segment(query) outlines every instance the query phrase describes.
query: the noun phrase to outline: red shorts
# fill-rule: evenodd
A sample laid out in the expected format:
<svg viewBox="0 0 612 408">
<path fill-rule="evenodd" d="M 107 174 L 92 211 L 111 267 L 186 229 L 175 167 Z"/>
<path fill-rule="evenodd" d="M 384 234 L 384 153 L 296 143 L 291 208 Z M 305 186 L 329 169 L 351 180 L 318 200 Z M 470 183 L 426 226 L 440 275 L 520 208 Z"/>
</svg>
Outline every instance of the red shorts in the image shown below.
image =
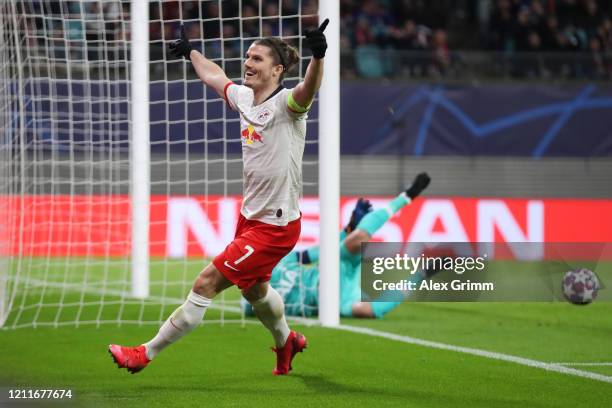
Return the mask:
<svg viewBox="0 0 612 408">
<path fill-rule="evenodd" d="M 299 239 L 301 228 L 301 219 L 294 220 L 285 226 L 276 226 L 253 220 L 248 220 L 241 213 L 237 226 L 234 240 L 226 247 L 224 251 L 214 258 L 213 263 L 218 270 L 229 280 L 241 289 L 246 289 L 258 282 L 266 282 L 270 280 L 272 271 L 279 261 L 291 251 Z"/>
</svg>

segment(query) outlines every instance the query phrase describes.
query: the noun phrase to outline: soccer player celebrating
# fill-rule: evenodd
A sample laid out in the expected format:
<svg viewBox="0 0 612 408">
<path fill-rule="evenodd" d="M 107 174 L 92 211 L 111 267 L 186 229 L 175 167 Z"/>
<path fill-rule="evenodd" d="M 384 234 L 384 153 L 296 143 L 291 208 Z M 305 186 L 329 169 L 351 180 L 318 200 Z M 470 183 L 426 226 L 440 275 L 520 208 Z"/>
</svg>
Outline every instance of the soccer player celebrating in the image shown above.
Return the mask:
<svg viewBox="0 0 612 408">
<path fill-rule="evenodd" d="M 201 323 L 207 308 L 216 295 L 232 285 L 237 285 L 252 306 L 254 313 L 274 337 L 277 360 L 273 375 L 283 375 L 289 372 L 294 355 L 307 347 L 306 338 L 301 334 L 290 330 L 285 319 L 283 299 L 269 283 L 273 267 L 293 249 L 300 235 L 301 223 L 298 202 L 302 189 L 302 159 L 305 141 L 307 113 L 320 86 L 323 73 L 323 60 L 327 47 L 324 31 L 329 21 L 327 18 L 318 29 L 305 31 L 305 43 L 313 53 L 303 81 L 292 89 L 285 89 L 282 85 L 284 74 L 300 60 L 297 50 L 278 38 L 265 38 L 254 41 L 248 49 L 245 60 L 243 85 L 233 84 L 219 66 L 191 47 L 182 26 L 180 39 L 169 46 L 174 55 L 190 60 L 200 79 L 225 99 L 230 108 L 239 112 L 242 142 L 243 166 L 243 202 L 234 240 L 199 274 L 184 304 L 173 312 L 153 339 L 137 347 L 110 345 L 109 350 L 116 363 L 132 373 L 142 370 L 159 352 L 191 331 Z"/>
<path fill-rule="evenodd" d="M 420 173 L 409 188 L 400 194 L 383 208 L 373 211 L 368 200 L 359 199 L 347 227 L 340 233 L 340 312 L 342 316 L 362 318 L 380 318 L 400 304 L 400 302 L 375 301 L 377 302 L 361 302 L 360 281 L 361 258 L 360 253 L 361 243 L 369 241 L 372 235 L 386 223 L 391 216 L 413 201 L 430 183 L 430 177 L 425 173 Z M 312 316 L 318 314 L 318 294 L 319 272 L 317 267 L 319 248 L 315 246 L 301 252 L 293 251 L 284 258 L 273 270 L 270 283 L 284 299 L 286 314 L 297 316 Z M 414 274 L 410 279 L 417 284 L 426 277 L 431 276 L 435 271 L 421 271 Z M 253 310 L 247 303 L 241 302 L 247 314 L 252 314 Z"/>
</svg>

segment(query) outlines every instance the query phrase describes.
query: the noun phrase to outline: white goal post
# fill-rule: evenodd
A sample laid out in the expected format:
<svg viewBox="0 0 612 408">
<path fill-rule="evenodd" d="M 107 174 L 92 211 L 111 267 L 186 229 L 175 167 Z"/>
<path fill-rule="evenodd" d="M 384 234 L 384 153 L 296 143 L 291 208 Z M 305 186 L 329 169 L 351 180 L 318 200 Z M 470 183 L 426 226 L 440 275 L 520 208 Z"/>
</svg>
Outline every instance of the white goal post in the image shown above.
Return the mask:
<svg viewBox="0 0 612 408">
<path fill-rule="evenodd" d="M 131 15 L 132 40 L 131 45 L 131 88 L 132 92 L 131 109 L 131 137 L 132 141 L 130 169 L 131 173 L 132 227 L 132 293 L 135 298 L 146 299 L 149 295 L 149 255 L 150 175 L 149 88 L 149 8 L 147 2 L 132 0 Z"/>
<path fill-rule="evenodd" d="M 321 323 L 325 326 L 337 326 L 339 322 L 339 294 L 340 288 L 339 265 L 339 254 L 337 242 L 340 203 L 339 199 L 340 183 L 340 67 L 340 16 L 338 0 L 331 1 L 321 0 L 319 6 L 319 15 L 321 19 L 329 18 L 330 22 L 326 30 L 326 35 L 328 46 L 325 62 L 325 72 L 319 96 L 319 176 L 320 222 L 320 276 L 319 299 L 319 316 Z"/>
</svg>

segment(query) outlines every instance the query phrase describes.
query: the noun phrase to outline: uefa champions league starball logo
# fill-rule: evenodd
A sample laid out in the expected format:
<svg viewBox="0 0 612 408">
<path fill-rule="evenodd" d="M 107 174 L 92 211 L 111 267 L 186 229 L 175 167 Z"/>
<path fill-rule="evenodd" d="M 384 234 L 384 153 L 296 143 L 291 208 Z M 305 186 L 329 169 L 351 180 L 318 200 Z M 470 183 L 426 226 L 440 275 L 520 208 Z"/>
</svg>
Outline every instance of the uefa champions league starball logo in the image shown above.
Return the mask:
<svg viewBox="0 0 612 408">
<path fill-rule="evenodd" d="M 570 302 L 577 305 L 585 305 L 591 303 L 597 296 L 600 286 L 599 281 L 595 273 L 588 269 L 584 268 L 579 268 L 568 271 L 564 276 L 562 286 L 564 297 Z"/>
</svg>

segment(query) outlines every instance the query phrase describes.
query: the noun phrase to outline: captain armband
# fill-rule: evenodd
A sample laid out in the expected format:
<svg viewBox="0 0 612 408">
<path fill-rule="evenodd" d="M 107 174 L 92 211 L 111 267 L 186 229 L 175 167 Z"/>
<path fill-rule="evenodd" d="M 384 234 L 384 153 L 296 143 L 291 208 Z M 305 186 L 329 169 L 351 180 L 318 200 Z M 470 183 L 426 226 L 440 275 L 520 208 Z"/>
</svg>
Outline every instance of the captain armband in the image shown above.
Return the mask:
<svg viewBox="0 0 612 408">
<path fill-rule="evenodd" d="M 290 110 L 295 113 L 303 113 L 308 112 L 311 107 L 312 103 L 312 101 L 307 107 L 303 107 L 297 103 L 293 97 L 292 92 L 288 93 L 287 105 Z"/>
</svg>

